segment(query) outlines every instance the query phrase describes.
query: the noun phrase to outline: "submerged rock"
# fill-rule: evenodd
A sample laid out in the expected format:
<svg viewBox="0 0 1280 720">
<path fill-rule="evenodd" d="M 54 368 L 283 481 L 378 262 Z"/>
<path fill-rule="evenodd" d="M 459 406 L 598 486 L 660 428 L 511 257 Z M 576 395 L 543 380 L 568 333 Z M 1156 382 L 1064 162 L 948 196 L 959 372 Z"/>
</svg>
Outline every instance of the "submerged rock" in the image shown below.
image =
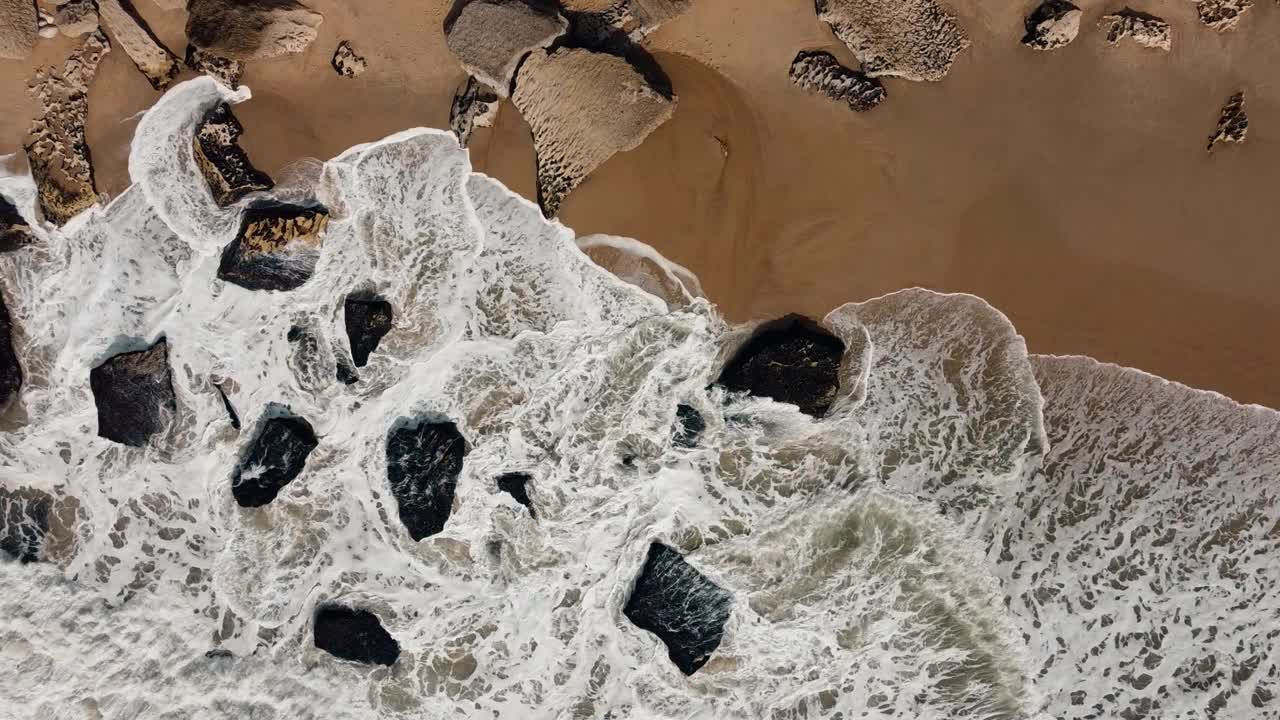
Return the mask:
<svg viewBox="0 0 1280 720">
<path fill-rule="evenodd" d="M 318 260 L 323 232 L 329 217 L 327 209 L 321 206 L 306 207 L 284 204 L 273 204 L 246 209 L 238 236 L 223 251 L 218 271 L 218 278 L 251 290 L 267 290 L 286 291 L 296 289 L 310 279 Z"/>
<path fill-rule="evenodd" d="M 554 10 L 536 7 L 522 0 L 475 0 L 462 6 L 455 16 L 449 17 L 445 24 L 446 44 L 469 74 L 505 97 L 520 60 L 533 51 L 548 47 L 566 32 L 569 23 Z"/>
<path fill-rule="evenodd" d="M 218 207 L 227 207 L 252 192 L 267 190 L 273 187 L 273 179 L 254 167 L 245 152 L 237 143 L 244 129 L 232 112 L 230 105 L 224 102 L 217 105 L 207 112 L 195 130 L 192 144 L 195 159 Z"/>
<path fill-rule="evenodd" d="M 96 0 L 103 23 L 116 41 L 148 80 L 154 89 L 161 90 L 167 89 L 181 69 L 178 58 L 157 39 L 145 22 L 132 6 L 129 0 Z"/>
<path fill-rule="evenodd" d="M 717 382 L 729 390 L 773 399 L 779 402 L 797 405 L 802 412 L 818 417 L 825 415 L 836 396 L 840 384 L 839 369 L 845 347 L 841 340 L 811 320 L 797 315 L 791 315 L 776 321 L 764 324 L 727 364 Z"/>
<path fill-rule="evenodd" d="M 659 543 L 652 543 L 649 547 L 647 558 L 623 611 L 627 618 L 639 628 L 656 634 L 667 646 L 670 659 L 685 675 L 691 675 L 704 665 L 719 645 L 730 614 L 731 595 L 688 564 L 676 550 Z"/>
<path fill-rule="evenodd" d="M 1025 34 L 1021 42 L 1032 49 L 1045 51 L 1058 49 L 1071 43 L 1078 35 L 1082 11 L 1068 0 L 1045 0 L 1025 20 Z"/>
<path fill-rule="evenodd" d="M 391 304 L 384 299 L 353 293 L 344 300 L 344 321 L 354 364 L 358 367 L 363 367 L 367 364 L 369 356 L 377 347 L 380 341 L 392 328 L 393 312 Z"/>
<path fill-rule="evenodd" d="M 90 371 L 90 384 L 97 411 L 99 436 L 121 444 L 137 447 L 145 446 L 153 435 L 161 431 L 176 412 L 176 402 L 168 359 L 166 338 L 162 337 L 147 349 L 117 354 Z"/>
<path fill-rule="evenodd" d="M 878 106 L 886 98 L 886 91 L 880 81 L 865 74 L 845 67 L 830 53 L 823 51 L 801 51 L 794 59 L 788 76 L 792 82 L 803 89 L 819 92 L 836 101 L 846 103 L 850 109 L 856 112 L 863 112 Z"/>
<path fill-rule="evenodd" d="M 1244 106 L 1245 100 L 1244 91 L 1232 95 L 1222 109 L 1216 130 L 1209 138 L 1207 150 L 1212 151 L 1217 143 L 1242 143 L 1245 139 L 1248 130 L 1249 122 Z"/>
<path fill-rule="evenodd" d="M 238 431 L 241 427 L 239 416 L 231 402 L 224 388 L 219 384 L 213 384 L 218 393 L 228 414 L 230 422 L 233 428 Z"/>
<path fill-rule="evenodd" d="M 71 0 L 58 5 L 52 20 L 53 25 L 66 37 L 79 37 L 94 32 L 99 29 L 99 16 L 97 7 L 93 0 Z"/>
<path fill-rule="evenodd" d="M 0 252 L 14 251 L 33 242 L 35 238 L 27 221 L 22 216 L 14 205 L 7 197 L 0 195 Z"/>
<path fill-rule="evenodd" d="M 201 50 L 192 45 L 188 44 L 185 54 L 185 64 L 192 70 L 209 76 L 231 89 L 237 89 L 243 76 L 244 70 L 244 63 Z"/>
<path fill-rule="evenodd" d="M 12 343 L 12 329 L 10 319 L 3 295 L 3 288 L 0 288 L 0 414 L 4 413 L 18 396 L 23 380 L 23 372 Z"/>
<path fill-rule="evenodd" d="M 340 659 L 372 665 L 378 664 L 388 666 L 394 665 L 399 656 L 400 650 L 399 644 L 383 627 L 377 616 L 368 611 L 336 605 L 326 605 L 318 609 L 313 622 L 313 636 L 316 647 Z"/>
<path fill-rule="evenodd" d="M 1233 30 L 1238 24 L 1240 17 L 1252 7 L 1252 0 L 1198 0 L 1197 5 L 1198 17 L 1203 24 L 1219 31 Z"/>
<path fill-rule="evenodd" d="M 696 447 L 706 426 L 704 417 L 693 407 L 684 403 L 677 405 L 676 422 L 673 428 L 672 439 L 674 445 L 688 449 Z"/>
<path fill-rule="evenodd" d="M 354 51 L 349 41 L 344 40 L 339 43 L 331 60 L 331 65 L 340 76 L 348 78 L 355 78 L 364 72 L 367 66 L 367 62 L 365 58 Z"/>
<path fill-rule="evenodd" d="M 0 485 L 0 551 L 25 564 L 40 561 L 43 556 L 46 538 L 50 529 L 49 519 L 53 508 L 53 498 L 47 493 L 30 488 L 11 488 Z"/>
<path fill-rule="evenodd" d="M 475 128 L 480 127 L 492 127 L 496 119 L 501 100 L 494 90 L 480 82 L 473 76 L 469 76 L 456 92 L 451 105 L 450 116 L 450 128 L 458 138 L 460 146 L 466 147 Z"/>
<path fill-rule="evenodd" d="M 415 541 L 437 534 L 443 529 L 451 511 L 457 484 L 467 450 L 465 440 L 451 421 L 431 422 L 422 420 L 416 425 L 404 425 L 392 429 L 388 436 L 387 451 L 388 480 L 399 507 L 399 517 Z"/>
<path fill-rule="evenodd" d="M 1104 16 L 1099 25 L 1106 29 L 1106 41 L 1113 45 L 1128 36 L 1135 42 L 1144 47 L 1166 51 L 1171 50 L 1171 29 L 1167 22 L 1156 16 L 1136 11 L 1126 7 L 1115 14 Z"/>
<path fill-rule="evenodd" d="M 23 60 L 30 56 L 36 42 L 38 27 L 38 17 L 36 3 L 31 0 L 0 0 L 0 58 Z"/>
<path fill-rule="evenodd" d="M 232 491 L 237 503 L 243 507 L 260 507 L 273 501 L 281 490 L 301 473 L 309 455 L 318 445 L 318 440 L 309 422 L 295 415 L 268 418 L 252 442 L 243 460 L 237 465 L 232 478 Z"/>
<path fill-rule="evenodd" d="M 295 0 L 189 0 L 187 6 L 188 18 L 185 32 L 190 43 L 197 48 L 228 59 L 242 61 L 261 59 L 302 52 L 315 40 L 323 17 Z"/>
<path fill-rule="evenodd" d="M 536 518 L 536 513 L 527 492 L 527 485 L 533 478 L 527 473 L 517 472 L 503 474 L 497 478 L 497 486 L 500 491 L 508 493 L 521 505 L 527 508 L 531 517 Z"/>
<path fill-rule="evenodd" d="M 947 73 L 958 56 L 970 43 L 955 17 L 934 0 L 816 0 L 815 6 L 819 19 L 826 23 L 862 64 L 862 71 L 871 76 L 896 76 L 911 80 L 940 81 Z"/>
</svg>

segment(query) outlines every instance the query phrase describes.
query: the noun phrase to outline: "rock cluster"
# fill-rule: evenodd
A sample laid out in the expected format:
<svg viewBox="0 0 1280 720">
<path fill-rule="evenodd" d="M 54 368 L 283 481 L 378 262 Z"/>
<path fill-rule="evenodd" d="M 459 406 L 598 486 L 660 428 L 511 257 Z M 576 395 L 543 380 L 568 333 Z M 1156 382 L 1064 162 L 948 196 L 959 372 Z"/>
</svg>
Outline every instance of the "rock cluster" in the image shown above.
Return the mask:
<svg viewBox="0 0 1280 720">
<path fill-rule="evenodd" d="M 10 252 L 29 244 L 35 239 L 28 222 L 22 216 L 14 205 L 7 197 L 0 195 L 0 252 Z"/>
<path fill-rule="evenodd" d="M 443 529 L 451 512 L 457 484 L 467 450 L 465 441 L 453 422 L 418 420 L 392 429 L 388 436 L 386 452 L 389 485 L 398 505 L 399 516 L 412 538 L 417 541 L 438 533 Z"/>
<path fill-rule="evenodd" d="M 318 258 L 323 234 L 328 221 L 328 210 L 321 206 L 306 207 L 286 204 L 273 204 L 250 208 L 245 212 L 239 234 L 223 251 L 218 271 L 218 278 L 251 290 L 267 290 L 286 291 L 295 289 L 311 278 Z"/>
<path fill-rule="evenodd" d="M 186 50 L 184 62 L 192 70 L 212 77 L 222 84 L 232 89 L 238 88 L 244 72 L 244 63 L 201 50 L 189 44 Z"/>
<path fill-rule="evenodd" d="M 527 487 L 532 478 L 528 473 L 517 472 L 503 474 L 497 478 L 496 483 L 499 490 L 508 493 L 521 505 L 528 509 L 530 516 L 536 518 L 536 513 L 528 493 Z"/>
<path fill-rule="evenodd" d="M 110 34 L 149 81 L 153 88 L 160 90 L 167 89 L 182 68 L 179 61 L 155 36 L 127 0 L 96 0 L 101 18 Z"/>
<path fill-rule="evenodd" d="M 1215 131 L 1209 138 L 1207 150 L 1212 151 L 1216 143 L 1243 143 L 1247 134 L 1249 122 L 1244 106 L 1245 97 L 1243 92 L 1237 92 L 1230 97 L 1222 109 L 1218 123 Z"/>
<path fill-rule="evenodd" d="M 833 403 L 839 389 L 839 370 L 845 347 L 844 342 L 808 318 L 792 315 L 762 326 L 732 358 L 722 372 L 717 382 L 730 391 L 743 392 L 798 406 L 801 412 L 821 418 Z"/>
<path fill-rule="evenodd" d="M 1055 50 L 1071 43 L 1078 35 L 1082 13 L 1078 7 L 1066 0 L 1045 0 L 1025 20 L 1026 33 L 1020 42 L 1033 49 L 1043 51 Z"/>
<path fill-rule="evenodd" d="M 955 17 L 934 0 L 816 0 L 815 6 L 819 19 L 826 23 L 862 64 L 862 70 L 870 76 L 897 76 L 912 80 L 939 80 L 946 75 L 958 55 L 970 44 Z"/>
<path fill-rule="evenodd" d="M 176 401 L 169 364 L 166 339 L 162 337 L 147 349 L 114 355 L 90 371 L 90 385 L 94 398 L 98 420 L 98 435 L 114 442 L 135 447 L 145 446 L 153 436 L 163 430 L 176 413 Z"/>
<path fill-rule="evenodd" d="M 318 609 L 313 621 L 313 638 L 316 647 L 341 659 L 371 665 L 394 665 L 400 654 L 399 644 L 383 627 L 377 616 L 368 611 L 337 605 L 327 605 Z"/>
<path fill-rule="evenodd" d="M 473 130 L 478 127 L 492 127 L 496 119 L 500 103 L 500 98 L 496 91 L 482 83 L 472 76 L 468 77 L 456 92 L 451 105 L 450 116 L 450 127 L 463 147 L 467 146 Z"/>
<path fill-rule="evenodd" d="M 266 419 L 243 459 L 235 468 L 232 478 L 232 492 L 237 503 L 243 507 L 260 507 L 272 502 L 281 490 L 301 473 L 309 455 L 318 445 L 318 440 L 309 422 L 297 416 L 281 416 Z"/>
<path fill-rule="evenodd" d="M 475 0 L 462 6 L 457 15 L 445 23 L 446 44 L 467 72 L 502 96 L 506 96 L 520 60 L 533 51 L 548 47 L 568 30 L 568 22 L 556 12 L 532 5 L 522 0 Z"/>
<path fill-rule="evenodd" d="M 1205 25 L 1220 31 L 1232 30 L 1236 27 L 1242 15 L 1252 7 L 1252 0 L 1198 0 L 1197 5 L 1197 11 L 1200 21 Z"/>
<path fill-rule="evenodd" d="M 680 553 L 661 543 L 652 543 L 649 547 L 647 558 L 624 609 L 624 614 L 633 624 L 658 636 L 667 646 L 670 659 L 686 675 L 691 675 L 704 665 L 719 645 L 730 614 L 731 597 L 729 592 L 715 584 L 686 562 Z"/>
<path fill-rule="evenodd" d="M 30 56 L 37 38 L 38 20 L 36 5 L 32 0 L 0 0 L 0 58 L 23 60 Z"/>
<path fill-rule="evenodd" d="M 673 428 L 672 437 L 673 444 L 678 447 L 689 449 L 696 447 L 706 426 L 705 420 L 695 407 L 682 403 L 677 406 L 676 421 Z"/>
<path fill-rule="evenodd" d="M 1171 50 L 1171 29 L 1167 22 L 1156 16 L 1136 11 L 1129 8 L 1125 8 L 1115 14 L 1104 16 L 1100 24 L 1106 31 L 1106 38 L 1109 43 L 1116 44 L 1122 39 L 1128 37 L 1143 47 L 1167 51 Z"/>
<path fill-rule="evenodd" d="M 344 322 L 355 367 L 363 367 L 367 364 L 369 356 L 377 347 L 381 340 L 392 328 L 393 312 L 391 304 L 382 298 L 361 293 L 352 293 L 344 300 Z"/>
<path fill-rule="evenodd" d="M 878 106 L 886 97 L 885 89 L 880 81 L 861 72 L 847 69 L 830 53 L 822 51 L 801 51 L 794 59 L 788 76 L 792 82 L 803 89 L 820 93 L 838 102 L 845 103 L 854 112 L 863 112 Z"/>
<path fill-rule="evenodd" d="M 12 343 L 12 330 L 10 317 L 3 296 L 3 288 L 0 288 L 0 414 L 4 413 L 18 396 L 24 378 L 22 369 Z"/>
<path fill-rule="evenodd" d="M 199 49 L 227 59 L 242 61 L 261 59 L 302 52 L 315 40 L 323 17 L 295 0 L 189 0 L 187 6 L 188 18 L 185 32 L 190 43 Z"/>
<path fill-rule="evenodd" d="M 42 559 L 45 541 L 50 529 L 49 519 L 53 509 L 53 498 L 47 493 L 30 488 L 11 488 L 0 484 L 0 551 L 21 563 L 37 562 Z"/>
<path fill-rule="evenodd" d="M 332 67 L 340 76 L 348 78 L 355 78 L 364 72 L 367 67 L 367 62 L 365 58 L 354 51 L 349 41 L 343 39 L 337 47 L 331 61 Z"/>
<path fill-rule="evenodd" d="M 244 130 L 226 102 L 214 106 L 202 119 L 193 136 L 193 155 L 218 207 L 227 207 L 252 192 L 271 189 L 273 185 L 271 178 L 254 167 L 237 141 Z"/>
</svg>

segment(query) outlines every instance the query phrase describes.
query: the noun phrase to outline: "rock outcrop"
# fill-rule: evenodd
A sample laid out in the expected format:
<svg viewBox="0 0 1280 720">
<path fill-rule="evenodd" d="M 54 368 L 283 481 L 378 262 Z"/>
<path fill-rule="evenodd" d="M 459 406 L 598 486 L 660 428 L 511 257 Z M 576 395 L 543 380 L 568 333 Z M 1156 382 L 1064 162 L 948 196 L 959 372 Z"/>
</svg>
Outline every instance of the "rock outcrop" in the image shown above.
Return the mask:
<svg viewBox="0 0 1280 720">
<path fill-rule="evenodd" d="M 416 424 L 405 424 L 394 428 L 389 432 L 386 452 L 389 484 L 398 504 L 399 516 L 412 538 L 417 541 L 438 533 L 443 529 L 451 512 L 457 484 L 467 450 L 465 441 L 453 422 L 418 420 Z"/>
<path fill-rule="evenodd" d="M 1066 0 L 1045 0 L 1025 20 L 1025 34 L 1021 41 L 1026 46 L 1036 50 L 1045 51 L 1054 50 L 1068 45 L 1077 37 L 1083 12 L 1078 7 Z"/>
<path fill-rule="evenodd" d="M 672 441 L 675 446 L 688 449 L 696 447 L 706 427 L 705 420 L 696 408 L 682 403 L 677 406 L 676 421 L 673 427 Z"/>
<path fill-rule="evenodd" d="M 323 17 L 295 0 L 189 0 L 187 6 L 188 18 L 186 28 L 187 40 L 197 48 L 220 57 L 241 61 L 261 59 L 302 52 L 315 40 Z"/>
<path fill-rule="evenodd" d="M 762 325 L 725 367 L 717 382 L 730 391 L 743 392 L 798 406 L 801 412 L 821 418 L 833 403 L 839 389 L 839 368 L 845 348 L 843 341 L 809 319 L 795 314 L 776 321 Z"/>
<path fill-rule="evenodd" d="M 1215 132 L 1209 136 L 1207 150 L 1212 151 L 1217 143 L 1242 143 L 1246 138 L 1249 122 L 1245 109 L 1245 96 L 1243 90 L 1232 95 L 1222 109 Z"/>
<path fill-rule="evenodd" d="M 0 253 L 14 251 L 33 242 L 35 238 L 27 221 L 22 216 L 15 206 L 7 197 L 0 195 Z"/>
<path fill-rule="evenodd" d="M 230 105 L 224 102 L 217 105 L 208 112 L 197 127 L 193 136 L 193 151 L 196 162 L 218 207 L 227 207 L 252 192 L 271 189 L 273 185 L 271 178 L 253 166 L 244 150 L 237 143 L 244 129 L 232 112 Z"/>
<path fill-rule="evenodd" d="M 33 0 L 0 0 L 0 58 L 23 60 L 30 56 L 37 38 L 38 24 L 37 6 Z"/>
<path fill-rule="evenodd" d="M 496 120 L 500 102 L 497 92 L 482 83 L 472 76 L 468 77 L 456 92 L 451 105 L 450 116 L 450 128 L 458 138 L 460 145 L 466 147 L 473 130 L 478 127 L 492 127 Z"/>
<path fill-rule="evenodd" d="M 367 67 L 367 62 L 365 58 L 355 52 L 348 40 L 342 40 L 337 47 L 331 61 L 332 67 L 340 76 L 348 78 L 355 78 L 364 72 Z"/>
<path fill-rule="evenodd" d="M 383 627 L 377 616 L 368 611 L 336 605 L 327 605 L 318 609 L 313 621 L 313 638 L 316 647 L 340 659 L 366 664 L 392 666 L 397 661 L 400 651 L 399 644 Z"/>
<path fill-rule="evenodd" d="M 176 412 L 176 401 L 169 364 L 166 339 L 162 337 L 147 349 L 114 355 L 90 371 L 90 384 L 97 411 L 99 436 L 121 444 L 136 447 L 146 446 L 152 436 L 163 430 Z"/>
<path fill-rule="evenodd" d="M 794 59 L 788 76 L 792 82 L 803 89 L 820 93 L 838 102 L 845 103 L 854 112 L 863 112 L 878 106 L 886 97 L 885 89 L 880 81 L 861 72 L 844 67 L 833 55 L 824 51 L 801 51 Z"/>
<path fill-rule="evenodd" d="M 1242 15 L 1252 7 L 1252 0 L 1198 0 L 1197 5 L 1198 17 L 1203 24 L 1219 31 L 1235 30 Z"/>
<path fill-rule="evenodd" d="M 730 614 L 731 595 L 688 564 L 676 550 L 660 543 L 652 543 L 649 547 L 647 558 L 624 609 L 624 614 L 633 624 L 658 636 L 667 646 L 670 659 L 686 675 L 691 675 L 704 665 L 719 645 Z"/>
<path fill-rule="evenodd" d="M 826 23 L 862 64 L 862 71 L 871 76 L 896 76 L 911 80 L 939 81 L 946 75 L 958 55 L 970 44 L 956 18 L 934 0 L 816 0 L 815 6 L 819 19 Z"/>
<path fill-rule="evenodd" d="M 633 149 L 674 114 L 675 100 L 668 87 L 661 87 L 625 59 L 611 54 L 565 47 L 548 54 L 539 50 L 531 53 L 519 70 L 513 100 L 532 130 L 537 162 L 538 201 L 546 217 L 556 215 L 562 201 L 585 177 L 616 153 Z"/>
<path fill-rule="evenodd" d="M 527 487 L 532 478 L 528 473 L 517 472 L 503 474 L 497 478 L 496 483 L 499 490 L 507 493 L 521 505 L 528 509 L 530 516 L 536 518 L 536 513 L 528 493 Z"/>
<path fill-rule="evenodd" d="M 106 37 L 100 31 L 92 34 L 68 57 L 61 74 L 56 74 L 46 67 L 39 70 L 31 87 L 42 109 L 30 128 L 30 142 L 25 147 L 33 178 L 36 182 L 40 207 L 46 220 L 61 225 L 98 201 L 85 130 L 88 88 L 103 57 L 111 49 Z"/>
<path fill-rule="evenodd" d="M 53 24 L 62 35 L 69 37 L 80 37 L 99 30 L 99 16 L 98 9 L 93 0 L 70 0 L 59 5 L 51 20 Z"/>
<path fill-rule="evenodd" d="M 533 51 L 548 47 L 568 31 L 568 22 L 553 10 L 536 7 L 522 0 L 474 0 L 462 6 L 455 16 L 448 18 L 445 28 L 447 46 L 468 73 L 504 97 L 507 93 L 520 60 Z"/>
<path fill-rule="evenodd" d="M 12 342 L 12 327 L 10 318 L 3 294 L 3 288 L 0 288 L 0 414 L 4 413 L 18 397 L 24 378 L 23 371 Z"/>
<path fill-rule="evenodd" d="M 208 75 L 227 87 L 233 89 L 239 88 L 244 71 L 244 63 L 201 50 L 189 44 L 186 49 L 184 62 L 191 70 Z"/>
<path fill-rule="evenodd" d="M 53 510 L 53 498 L 47 493 L 27 487 L 8 487 L 0 484 L 0 552 L 24 564 L 43 560 L 45 542 L 50 530 L 50 516 Z"/>
<path fill-rule="evenodd" d="M 1099 25 L 1106 30 L 1106 41 L 1114 45 L 1127 36 L 1143 47 L 1167 51 L 1171 49 L 1171 29 L 1167 22 L 1156 16 L 1136 11 L 1129 8 L 1125 8 L 1115 14 L 1104 16 Z"/>
<path fill-rule="evenodd" d="M 353 361 L 356 367 L 363 367 L 367 364 L 369 356 L 377 347 L 382 338 L 392 329 L 393 311 L 391 304 L 384 299 L 361 293 L 352 293 L 344 300 L 344 323 L 350 346 Z"/>
<path fill-rule="evenodd" d="M 265 290 L 286 291 L 296 289 L 310 279 L 319 256 L 323 233 L 328 221 L 328 210 L 320 206 L 307 207 L 283 204 L 273 204 L 246 210 L 238 236 L 223 251 L 218 271 L 218 278 L 251 290 Z"/>
<path fill-rule="evenodd" d="M 132 6 L 129 0 L 96 0 L 102 20 L 111 36 L 147 78 L 154 89 L 161 90 L 168 88 L 181 69 L 178 58 L 161 43 Z"/>
<path fill-rule="evenodd" d="M 318 445 L 318 440 L 309 422 L 297 416 L 281 416 L 266 419 L 242 460 L 235 469 L 232 478 L 232 492 L 237 503 L 243 507 L 260 507 L 272 502 L 281 490 L 301 473 L 309 455 Z"/>
</svg>

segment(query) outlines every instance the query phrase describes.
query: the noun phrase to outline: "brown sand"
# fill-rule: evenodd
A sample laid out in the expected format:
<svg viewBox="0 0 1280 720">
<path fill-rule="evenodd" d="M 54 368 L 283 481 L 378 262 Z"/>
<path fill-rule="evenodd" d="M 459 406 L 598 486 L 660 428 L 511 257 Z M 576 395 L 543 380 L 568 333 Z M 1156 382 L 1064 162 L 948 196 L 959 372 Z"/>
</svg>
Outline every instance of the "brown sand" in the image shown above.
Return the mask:
<svg viewBox="0 0 1280 720">
<path fill-rule="evenodd" d="M 1120 3 L 1076 2 L 1086 12 L 1078 39 L 1060 50 L 1041 54 L 1019 44 L 1033 1 L 959 0 L 950 4 L 971 42 L 940 83 L 885 80 L 889 100 L 862 114 L 791 85 L 787 70 L 801 49 L 827 49 L 852 68 L 854 58 L 815 17 L 812 0 L 700 0 L 647 38 L 680 98 L 675 114 L 636 150 L 615 155 L 566 199 L 560 217 L 581 234 L 599 232 L 636 237 L 698 274 L 705 291 L 733 319 L 773 316 L 793 310 L 819 316 L 839 304 L 911 285 L 979 294 L 1009 315 L 1036 353 L 1086 354 L 1280 408 L 1279 212 L 1270 196 L 1280 156 L 1280 89 L 1269 77 L 1280 63 L 1280 6 L 1258 2 L 1231 33 L 1203 27 L 1192 1 L 1141 6 L 1169 20 L 1175 36 L 1171 53 L 1155 52 L 1129 42 L 1109 47 L 1096 22 Z M 345 148 L 413 125 L 447 127 L 450 103 L 464 76 L 446 47 L 441 29 L 449 1 L 349 3 L 315 0 L 308 4 L 325 16 L 317 38 L 303 54 L 249 63 L 244 79 L 255 98 L 235 110 L 247 130 L 241 142 L 256 165 L 271 174 L 301 156 L 331 157 Z M 101 190 L 117 194 L 123 185 L 132 118 L 158 96 L 124 53 L 109 53 L 90 94 L 89 135 Z M 533 198 L 534 161 L 528 127 L 508 102 L 492 130 L 477 130 L 471 144 L 476 166 Z M 0 153 L 18 151 L 34 109 L 25 91 L 29 63 L 0 60 L 0 97 L 16 109 L 0 118 Z M 1203 150 L 1226 97 L 1244 89 L 1251 123 L 1247 142 Z M 183 48 L 184 12 L 137 0 L 136 8 L 168 48 Z M 329 65 L 337 43 L 348 38 L 368 59 L 368 70 L 356 79 L 340 78 Z M 72 41 L 40 40 L 34 57 L 60 66 Z"/>
</svg>

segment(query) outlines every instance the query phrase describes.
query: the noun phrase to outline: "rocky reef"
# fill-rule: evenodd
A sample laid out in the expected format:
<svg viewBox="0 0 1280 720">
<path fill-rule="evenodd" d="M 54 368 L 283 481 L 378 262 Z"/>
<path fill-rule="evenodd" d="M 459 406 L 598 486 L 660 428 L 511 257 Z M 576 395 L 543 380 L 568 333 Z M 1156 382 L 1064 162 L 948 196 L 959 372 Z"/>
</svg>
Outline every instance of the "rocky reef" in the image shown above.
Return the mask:
<svg viewBox="0 0 1280 720">
<path fill-rule="evenodd" d="M 528 484 L 532 479 L 530 474 L 522 472 L 510 472 L 497 477 L 496 484 L 499 490 L 508 494 L 518 503 L 528 509 L 530 516 L 536 518 L 536 513 L 528 493 Z"/>
<path fill-rule="evenodd" d="M 1233 94 L 1222 108 L 1215 132 L 1209 136 L 1207 150 L 1212 151 L 1217 143 L 1241 143 L 1245 140 L 1249 125 L 1249 121 L 1245 108 L 1245 95 L 1242 91 Z"/>
<path fill-rule="evenodd" d="M 180 61 L 156 37 L 128 0 L 96 0 L 101 19 L 113 39 L 124 51 L 157 91 L 167 89 L 181 70 Z"/>
<path fill-rule="evenodd" d="M 418 541 L 442 531 L 452 510 L 457 482 L 467 450 L 465 440 L 452 422 L 420 419 L 399 425 L 389 432 L 386 449 L 387 469 L 390 488 L 398 504 L 399 516 L 413 540 Z"/>
<path fill-rule="evenodd" d="M 166 339 L 162 337 L 148 348 L 114 355 L 90 371 L 90 385 L 97 410 L 98 435 L 114 442 L 135 447 L 145 446 L 154 435 L 160 432 L 173 417 L 176 411 L 176 402 L 168 359 L 168 348 Z"/>
<path fill-rule="evenodd" d="M 319 608 L 313 620 L 313 639 L 316 647 L 340 659 L 371 665 L 394 665 L 400 654 L 399 644 L 383 627 L 377 616 L 370 611 L 338 605 L 326 605 Z"/>
<path fill-rule="evenodd" d="M 28 222 L 22 216 L 14 205 L 7 197 L 0 195 L 0 253 L 13 251 L 30 243 L 35 239 Z"/>
<path fill-rule="evenodd" d="M 633 624 L 658 636 L 667 647 L 670 660 L 686 675 L 691 675 L 704 665 L 719 645 L 730 614 L 731 595 L 686 562 L 679 552 L 661 543 L 652 543 L 649 547 L 647 558 L 623 611 L 625 615 Z"/>
<path fill-rule="evenodd" d="M 355 78 L 364 72 L 367 67 L 367 62 L 365 57 L 356 53 L 349 41 L 344 40 L 339 43 L 331 60 L 332 68 L 341 76 L 347 78 Z"/>
<path fill-rule="evenodd" d="M 1058 49 L 1071 43 L 1078 35 L 1082 13 L 1078 7 L 1066 0 L 1045 0 L 1025 20 L 1025 34 L 1022 40 L 1022 44 L 1035 50 L 1046 51 Z"/>
<path fill-rule="evenodd" d="M 808 318 L 797 315 L 792 315 L 762 325 L 725 366 L 717 382 L 730 391 L 742 392 L 796 405 L 802 412 L 817 417 L 825 415 L 835 399 L 840 386 L 839 369 L 845 349 L 844 342 Z"/>
<path fill-rule="evenodd" d="M 220 57 L 241 61 L 269 58 L 303 52 L 315 39 L 323 17 L 295 0 L 188 0 L 186 34 L 191 45 Z"/>
<path fill-rule="evenodd" d="M 824 51 L 802 51 L 794 58 L 788 75 L 792 82 L 803 89 L 820 93 L 835 101 L 845 103 L 854 112 L 863 112 L 878 106 L 886 98 L 886 91 L 880 81 L 861 72 L 844 67 L 833 55 Z"/>
<path fill-rule="evenodd" d="M 456 15 L 447 19 L 445 26 L 446 41 L 450 50 L 469 74 L 502 96 L 506 96 L 520 61 L 532 51 L 548 47 L 568 30 L 568 22 L 551 8 L 531 4 L 522 0 L 474 0 L 461 6 Z"/>
<path fill-rule="evenodd" d="M 286 291 L 296 289 L 310 279 L 319 256 L 319 249 L 328 219 L 328 210 L 320 206 L 307 207 L 285 204 L 271 204 L 250 208 L 245 212 L 239 234 L 223 251 L 218 271 L 218 278 L 251 290 Z"/>
<path fill-rule="evenodd" d="M 393 311 L 391 304 L 383 299 L 366 293 L 351 293 L 344 301 L 344 323 L 351 350 L 352 359 L 356 367 L 363 367 L 367 364 L 369 356 L 377 347 L 382 338 L 392 329 Z"/>
<path fill-rule="evenodd" d="M 1143 47 L 1167 51 L 1171 49 L 1172 38 L 1170 26 L 1165 20 L 1156 16 L 1126 8 L 1114 14 L 1103 16 L 1099 26 L 1105 29 L 1107 42 L 1114 45 L 1127 37 Z"/>
<path fill-rule="evenodd" d="M 496 120 L 501 98 L 495 90 L 485 85 L 473 76 L 469 76 L 456 92 L 451 105 L 449 125 L 463 147 L 467 146 L 472 133 L 476 127 L 491 127 Z"/>
<path fill-rule="evenodd" d="M 310 454 L 318 445 L 318 440 L 309 422 L 303 418 L 295 416 L 279 416 L 266 419 L 232 476 L 232 494 L 241 507 L 259 507 L 271 503 L 281 490 L 301 473 Z"/>
<path fill-rule="evenodd" d="M 271 189 L 274 185 L 270 177 L 253 166 L 247 155 L 237 142 L 244 129 L 226 102 L 216 105 L 206 114 L 197 127 L 192 142 L 193 152 L 198 166 L 207 183 L 216 204 L 220 207 L 227 207 L 252 192 Z"/>
<path fill-rule="evenodd" d="M 0 286 L 0 414 L 4 413 L 17 398 L 24 379 L 22 368 L 12 342 L 12 329 L 10 317 L 4 299 L 3 288 Z"/>
<path fill-rule="evenodd" d="M 956 17 L 934 0 L 816 0 L 815 6 L 819 19 L 828 24 L 834 33 L 853 53 L 862 64 L 862 71 L 871 76 L 896 76 L 911 80 L 939 81 L 946 75 L 956 58 L 970 44 Z"/>
</svg>

